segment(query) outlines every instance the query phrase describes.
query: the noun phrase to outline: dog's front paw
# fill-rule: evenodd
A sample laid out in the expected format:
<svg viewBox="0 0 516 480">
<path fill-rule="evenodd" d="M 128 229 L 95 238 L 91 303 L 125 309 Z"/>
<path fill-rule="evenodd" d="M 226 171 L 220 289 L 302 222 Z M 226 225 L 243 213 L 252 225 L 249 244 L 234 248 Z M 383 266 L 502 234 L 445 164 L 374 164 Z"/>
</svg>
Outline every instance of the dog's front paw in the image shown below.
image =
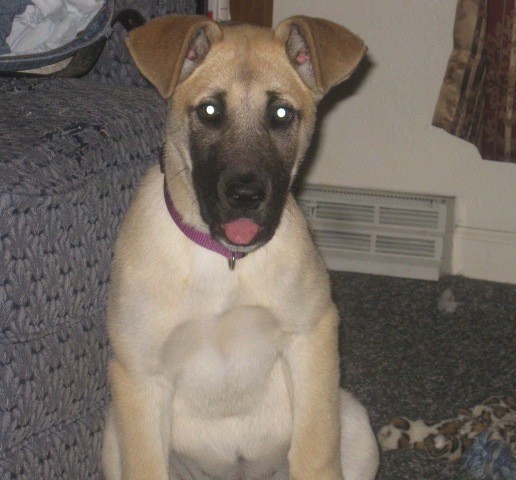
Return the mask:
<svg viewBox="0 0 516 480">
<path fill-rule="evenodd" d="M 310 476 L 291 476 L 290 475 L 289 480 L 313 480 L 317 477 L 317 480 L 345 480 L 343 476 L 340 474 L 333 474 L 327 475 L 319 474 L 315 477 Z"/>
<path fill-rule="evenodd" d="M 340 467 L 338 469 L 334 469 L 325 471 L 324 472 L 320 471 L 314 472 L 316 471 L 307 471 L 295 473 L 290 472 L 289 480 L 315 480 L 313 479 L 322 480 L 344 480 Z"/>
</svg>

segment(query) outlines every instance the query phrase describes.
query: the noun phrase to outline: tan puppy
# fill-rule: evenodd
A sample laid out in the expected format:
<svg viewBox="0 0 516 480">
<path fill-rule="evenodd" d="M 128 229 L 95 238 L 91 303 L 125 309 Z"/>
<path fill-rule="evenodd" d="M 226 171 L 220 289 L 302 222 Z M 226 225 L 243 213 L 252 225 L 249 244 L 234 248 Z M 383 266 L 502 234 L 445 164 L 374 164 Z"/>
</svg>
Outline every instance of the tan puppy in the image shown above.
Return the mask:
<svg viewBox="0 0 516 480">
<path fill-rule="evenodd" d="M 339 390 L 339 361 L 337 343 L 338 314 L 330 296 L 329 277 L 312 243 L 304 218 L 288 190 L 312 136 L 317 102 L 333 86 L 349 77 L 366 51 L 362 41 L 347 30 L 329 21 L 297 16 L 282 22 L 275 31 L 249 26 L 221 26 L 200 16 L 159 18 L 131 32 L 126 43 L 138 67 L 169 103 L 169 115 L 162 174 L 156 165 L 146 174 L 123 226 L 116 248 L 108 313 L 109 332 L 114 354 L 109 370 L 113 403 L 107 419 L 103 452 L 104 471 L 108 480 L 249 480 L 253 479 L 294 480 L 373 480 L 378 466 L 378 451 L 365 410 L 349 393 Z"/>
</svg>

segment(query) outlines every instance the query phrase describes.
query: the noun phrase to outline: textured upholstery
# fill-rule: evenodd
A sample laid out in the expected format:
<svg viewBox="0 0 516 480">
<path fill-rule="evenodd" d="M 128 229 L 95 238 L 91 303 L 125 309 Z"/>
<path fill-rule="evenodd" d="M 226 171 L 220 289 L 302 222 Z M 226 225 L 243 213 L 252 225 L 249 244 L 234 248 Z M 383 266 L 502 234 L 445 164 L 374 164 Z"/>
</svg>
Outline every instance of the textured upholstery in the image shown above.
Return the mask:
<svg viewBox="0 0 516 480">
<path fill-rule="evenodd" d="M 124 41 L 126 34 L 125 30 L 120 23 L 115 23 L 111 37 L 94 68 L 85 78 L 91 80 L 109 84 L 120 84 L 138 86 L 147 86 L 151 85 L 140 74 L 131 60 L 128 51 L 125 46 Z M 139 0 L 116 0 L 115 5 L 115 16 L 121 11 L 127 9 L 134 9 L 141 13 L 147 20 L 159 16 L 171 14 L 195 14 L 195 0 L 159 0 L 152 2 L 146 2 Z"/>
<path fill-rule="evenodd" d="M 147 168 L 158 160 L 166 111 L 165 102 L 150 88 L 134 88 L 148 85 L 132 64 L 123 44 L 124 30 L 118 24 L 93 71 L 85 78 L 76 80 L 50 79 L 37 80 L 0 78 L 0 480 L 101 480 L 100 455 L 105 408 L 109 401 L 106 373 L 109 349 L 105 328 L 105 308 L 111 259 L 118 229 L 140 177 Z M 146 18 L 173 13 L 195 13 L 195 0 L 158 0 L 151 2 L 120 0 L 116 2 L 116 12 L 130 7 L 139 10 Z"/>
<path fill-rule="evenodd" d="M 0 81 L 0 112 L 0 478 L 32 480 L 84 480 L 101 478 L 99 460 L 104 408 L 109 400 L 106 379 L 108 345 L 105 330 L 104 312 L 113 246 L 119 225 L 141 174 L 156 160 L 162 140 L 165 104 L 153 89 L 103 85 L 82 80 L 4 80 Z"/>
</svg>

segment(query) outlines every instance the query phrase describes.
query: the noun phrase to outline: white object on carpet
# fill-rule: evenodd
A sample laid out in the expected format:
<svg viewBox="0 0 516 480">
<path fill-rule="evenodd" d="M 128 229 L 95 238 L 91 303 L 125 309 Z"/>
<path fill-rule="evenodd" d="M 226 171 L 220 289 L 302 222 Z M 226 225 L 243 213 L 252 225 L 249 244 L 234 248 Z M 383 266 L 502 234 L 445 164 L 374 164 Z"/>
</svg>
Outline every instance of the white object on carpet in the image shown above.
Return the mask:
<svg viewBox="0 0 516 480">
<path fill-rule="evenodd" d="M 443 313 L 454 313 L 456 310 L 459 304 L 455 299 L 453 292 L 449 287 L 441 295 L 438 301 L 438 310 Z"/>
</svg>

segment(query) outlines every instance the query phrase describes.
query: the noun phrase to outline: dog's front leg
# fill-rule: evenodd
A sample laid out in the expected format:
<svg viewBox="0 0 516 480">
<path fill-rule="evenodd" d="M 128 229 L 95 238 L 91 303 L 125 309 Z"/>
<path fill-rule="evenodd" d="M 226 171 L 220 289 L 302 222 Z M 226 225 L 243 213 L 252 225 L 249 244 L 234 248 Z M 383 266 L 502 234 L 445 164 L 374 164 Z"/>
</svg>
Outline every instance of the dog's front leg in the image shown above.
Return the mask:
<svg viewBox="0 0 516 480">
<path fill-rule="evenodd" d="M 120 452 L 122 476 L 122 480 L 168 480 L 168 444 L 169 424 L 166 420 L 164 402 L 168 395 L 166 386 L 158 379 L 139 374 L 116 360 L 110 364 L 110 374 L 116 427 Z"/>
<path fill-rule="evenodd" d="M 293 411 L 293 430 L 290 450 L 288 455 L 290 480 L 342 480 L 340 452 L 339 372 L 338 339 L 338 315 L 333 305 L 327 311 L 308 332 L 293 335 L 285 353 L 290 373 Z"/>
</svg>

